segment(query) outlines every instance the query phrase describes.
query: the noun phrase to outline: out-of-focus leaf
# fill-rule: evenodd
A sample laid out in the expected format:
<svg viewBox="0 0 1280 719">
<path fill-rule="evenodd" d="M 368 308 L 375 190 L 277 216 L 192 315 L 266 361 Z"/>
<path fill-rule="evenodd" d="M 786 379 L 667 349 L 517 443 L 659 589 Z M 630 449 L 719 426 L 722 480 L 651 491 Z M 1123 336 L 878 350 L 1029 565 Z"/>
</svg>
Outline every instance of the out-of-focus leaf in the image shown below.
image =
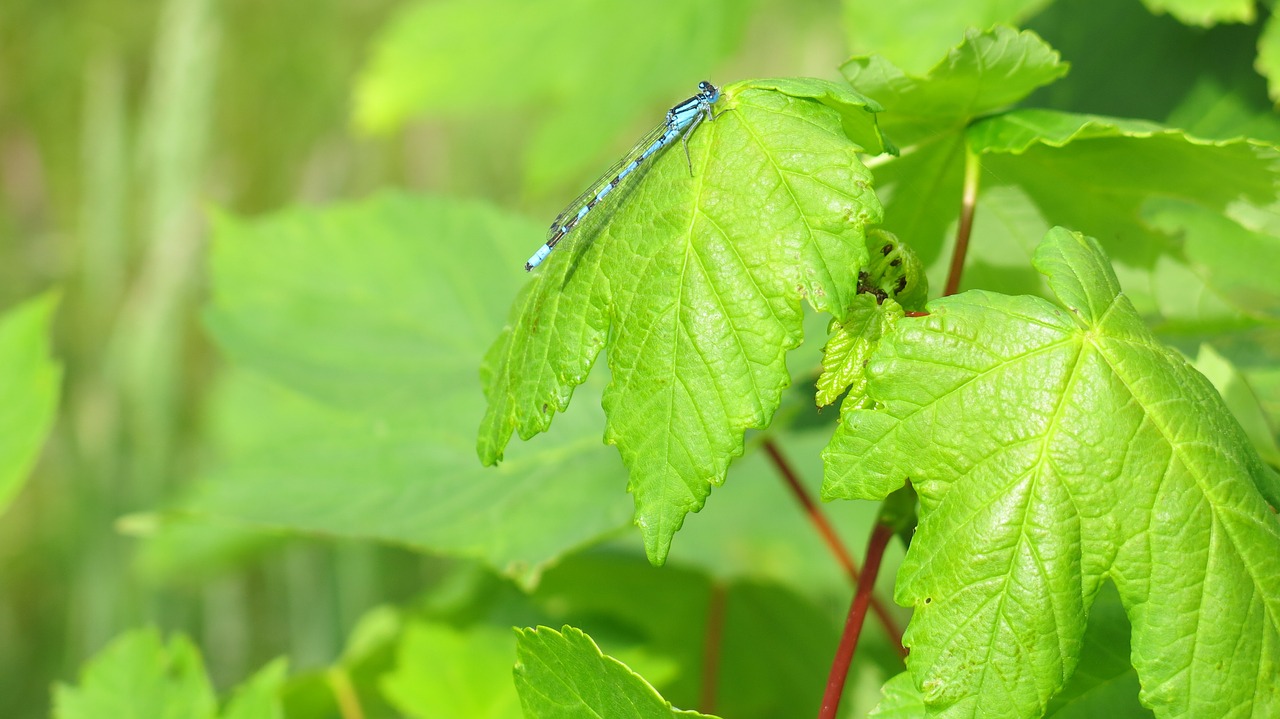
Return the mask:
<svg viewBox="0 0 1280 719">
<path fill-rule="evenodd" d="M 704 123 L 688 143 L 696 176 L 691 177 L 682 152 L 669 152 L 652 161 L 642 183 L 595 234 L 583 226 L 545 262 L 513 305 L 510 322 L 488 352 L 483 369 L 489 408 L 479 433 L 478 450 L 485 463 L 499 462 L 513 431 L 527 438 L 545 430 L 605 347 L 612 380 L 604 394 L 607 442 L 616 445 L 631 473 L 630 489 L 650 560 L 661 564 L 687 513 L 700 510 L 713 486 L 721 484 L 730 461 L 742 452 L 743 431 L 768 425 L 789 381 L 785 358 L 802 340 L 802 302 L 840 317 L 857 293 L 857 271 L 867 263 L 864 227 L 879 220 L 879 205 L 858 155 L 864 148 L 845 137 L 845 114 L 864 111 L 870 101 L 833 83 L 807 82 L 797 87 L 798 97 L 770 88 L 778 82 L 727 86 L 715 121 Z M 836 101 L 850 109 L 835 112 Z"/>
<path fill-rule="evenodd" d="M 694 706 L 701 700 L 707 651 L 715 651 L 720 658 L 715 703 L 721 713 L 743 719 L 767 719 L 789 713 L 816 714 L 824 687 L 812 677 L 825 675 L 839 637 L 838 619 L 846 608 L 850 589 L 846 580 L 829 599 L 825 594 L 815 602 L 757 571 L 758 580 L 713 577 L 706 572 L 682 568 L 676 560 L 661 569 L 650 567 L 639 554 L 595 551 L 571 558 L 548 571 L 532 599 L 543 612 L 525 623 L 578 624 L 607 652 L 647 678 L 669 700 L 680 706 Z M 876 629 L 868 629 L 852 673 L 870 686 L 870 696 L 857 691 L 851 681 L 848 708 L 864 711 L 874 704 L 875 692 L 883 678 L 901 669 L 901 662 Z M 708 623 L 718 612 L 722 641 L 716 649 L 707 648 Z M 719 571 L 719 575 L 745 576 L 743 572 Z M 672 558 L 689 546 L 682 541 Z"/>
<path fill-rule="evenodd" d="M 1037 88 L 1061 78 L 1068 70 L 1056 52 L 1032 32 L 1018 32 L 1004 26 L 987 32 L 967 32 L 964 41 L 924 76 L 910 75 L 879 56 L 850 59 L 841 69 L 854 88 L 885 106 L 879 123 L 889 140 L 901 147 L 901 157 L 890 160 L 880 158 L 872 163 L 878 192 L 886 199 L 883 225 L 911 247 L 930 270 L 929 283 L 941 287 L 945 268 L 941 253 L 959 214 L 966 148 L 964 130 L 975 118 L 1012 106 Z"/>
<path fill-rule="evenodd" d="M 613 453 L 599 443 L 599 410 L 571 413 L 546 440 L 523 449 L 499 470 L 485 470 L 474 460 L 470 428 L 477 423 L 483 405 L 476 371 L 486 342 L 499 330 L 506 305 L 519 280 L 521 259 L 543 233 L 527 223 L 479 204 L 388 195 L 353 205 L 320 211 L 302 209 L 251 222 L 222 218 L 213 247 L 214 300 L 207 317 L 221 345 L 235 360 L 273 380 L 231 389 L 221 424 L 258 428 L 231 443 L 241 449 L 201 483 L 191 510 L 266 527 L 379 539 L 431 551 L 478 557 L 500 569 L 530 581 L 546 561 L 625 525 L 628 511 L 621 470 Z"/>
<path fill-rule="evenodd" d="M 1197 275 L 1204 292 L 1212 293 L 1212 300 L 1226 308 L 1231 316 L 1273 325 L 1280 329 L 1280 243 L 1280 237 L 1263 232 L 1249 230 L 1228 218 L 1201 205 L 1167 199 L 1146 202 L 1144 217 L 1150 226 L 1180 240 L 1180 249 L 1189 270 Z M 1188 288 L 1184 286 L 1180 291 L 1185 297 Z M 1166 306 L 1171 298 L 1160 303 Z"/>
<path fill-rule="evenodd" d="M 1268 81 L 1268 88 L 1271 99 L 1276 102 L 1280 102 L 1280 14 L 1273 13 L 1266 21 L 1261 35 L 1258 42 L 1258 52 L 1255 67 Z"/>
<path fill-rule="evenodd" d="M 1256 54 L 1257 29 L 1249 25 L 1219 25 L 1208 30 L 1184 24 L 1167 14 L 1155 15 L 1140 3 L 1109 0 L 1073 0 L 1053 3 L 1026 24 L 1072 61 L 1071 73 L 1061 81 L 1039 91 L 1027 101 L 1030 106 L 1074 112 L 1145 119 L 1185 129 L 1197 136 L 1216 139 L 1263 136 L 1241 131 L 1241 111 L 1251 114 L 1269 114 L 1264 82 L 1251 67 Z"/>
<path fill-rule="evenodd" d="M 536 187 L 585 169 L 620 127 L 627 127 L 641 110 L 651 110 L 650 124 L 656 124 L 665 108 L 692 94 L 697 80 L 710 79 L 707 74 L 740 43 L 752 3 L 748 0 L 711 0 L 703 3 L 666 0 L 644 3 L 619 3 L 584 0 L 439 0 L 412 4 L 387 28 L 356 88 L 355 122 L 367 130 L 381 132 L 397 128 L 415 115 L 509 113 L 513 122 L 528 122 L 530 114 L 517 111 L 536 102 L 552 108 L 538 123 L 526 161 L 527 184 Z"/>
<path fill-rule="evenodd" d="M 442 624 L 413 621 L 406 626 L 399 642 L 396 669 L 382 680 L 382 690 L 392 704 L 407 716 L 425 719 L 521 719 L 520 703 L 511 680 L 511 668 L 515 658 L 515 640 L 509 629 L 480 625 L 460 630 Z"/>
<path fill-rule="evenodd" d="M 284 719 L 284 712 L 280 697 L 284 680 L 287 674 L 287 661 L 282 658 L 273 661 L 235 690 L 220 719 Z"/>
<path fill-rule="evenodd" d="M 273 661 L 235 690 L 223 713 L 217 713 L 217 701 L 197 649 L 186 637 L 176 636 L 165 645 L 156 629 L 143 629 L 122 635 L 109 644 L 82 669 L 79 684 L 55 686 L 53 716 L 57 719 L 96 719 L 124 717 L 168 719 L 279 719 L 283 716 L 278 696 L 286 670 L 284 660 Z"/>
<path fill-rule="evenodd" d="M 960 289 L 993 289 L 1012 294 L 1028 294 L 1049 297 L 1050 293 L 1042 275 L 1037 272 L 1031 264 L 1037 241 L 1050 229 L 1050 225 L 1025 190 L 1016 185 L 996 185 L 983 188 L 980 197 L 980 211 L 975 214 L 971 237 L 982 238 L 970 245 Z"/>
<path fill-rule="evenodd" d="M 904 318 L 880 345 L 870 368 L 869 392 L 879 409 L 849 411 L 826 453 L 825 497 L 880 498 L 909 479 L 920 495 L 922 521 L 898 577 L 896 600 L 916 609 L 904 642 L 913 649 L 907 664 L 931 711 L 982 711 L 990 716 L 1038 717 L 1077 664 L 1090 603 L 1104 577 L 1114 580 L 1133 625 L 1133 661 L 1143 684 L 1142 701 L 1163 716 L 1225 715 L 1245 705 L 1258 717 L 1275 713 L 1280 700 L 1273 677 L 1280 653 L 1280 524 L 1255 488 L 1267 470 L 1213 387 L 1177 354 L 1156 342 L 1124 295 L 1096 241 L 1058 228 L 1048 233 L 1035 258 L 1059 302 L 974 291 L 932 302 L 928 318 Z"/>
<path fill-rule="evenodd" d="M 998 24 L 1021 25 L 1053 0 L 959 0 L 955 2 L 939 3 L 933 0 L 908 0 L 891 3 L 869 3 L 856 0 L 843 0 L 846 34 L 850 49 L 857 54 L 877 53 L 909 73 L 924 73 L 937 58 L 953 46 L 956 39 L 972 28 L 982 30 Z"/>
<path fill-rule="evenodd" d="M 1144 4 L 1154 13 L 1169 13 L 1184 23 L 1205 26 L 1209 26 L 1219 23 L 1250 23 L 1254 21 L 1254 12 L 1255 0 L 1143 0 Z"/>
<path fill-rule="evenodd" d="M 1211 74 L 1201 75 L 1164 122 L 1169 126 L 1179 128 L 1196 137 L 1222 140 L 1245 137 L 1280 145 L 1280 116 L 1274 110 L 1272 103 L 1252 83 L 1261 82 L 1250 69 L 1248 75 L 1223 79 Z M 1237 75 L 1244 75 L 1243 71 L 1237 70 Z"/>
<path fill-rule="evenodd" d="M 724 609 L 724 637 L 720 652 L 720 680 L 717 693 L 716 712 L 737 719 L 771 719 L 777 716 L 815 716 L 820 708 L 824 686 L 820 678 L 826 676 L 840 636 L 834 612 L 827 613 L 777 585 L 738 581 L 727 588 Z M 868 627 L 859 646 L 859 655 L 851 670 L 841 709 L 841 717 L 862 717 L 876 703 L 876 688 L 903 665 L 896 655 L 880 637 L 879 632 Z"/>
<path fill-rule="evenodd" d="M 408 621 L 402 609 L 384 605 L 372 609 L 359 619 L 348 636 L 340 658 L 330 666 L 316 668 L 294 675 L 285 686 L 283 697 L 287 717 L 334 717 L 342 715 L 344 698 L 335 693 L 335 684 L 342 686 L 348 697 L 353 695 L 368 719 L 389 719 L 402 715 L 387 703 L 380 683 L 394 670 L 398 642 Z"/>
<path fill-rule="evenodd" d="M 747 454 L 730 469 L 730 481 L 716 492 L 718 511 L 693 517 L 682 532 L 682 541 L 671 553 L 672 562 L 697 565 L 721 580 L 746 579 L 775 581 L 786 586 L 801 587 L 812 599 L 840 596 L 849 590 L 849 580 L 810 525 L 802 507 L 791 494 L 766 454 L 758 449 Z M 769 433 L 810 492 L 818 492 L 823 467 L 817 456 L 830 438 L 830 428 L 816 431 Z M 876 510 L 870 503 L 840 503 L 822 507 L 854 556 L 861 556 Z"/>
<path fill-rule="evenodd" d="M 1257 316 L 1234 299 L 1219 303 L 1222 294 L 1237 295 L 1246 280 L 1256 286 L 1267 274 L 1234 278 L 1220 265 L 1213 273 L 1202 257 L 1183 257 L 1173 236 L 1189 229 L 1153 225 L 1152 203 L 1174 199 L 1233 223 L 1262 244 L 1275 232 L 1273 220 L 1268 219 L 1280 179 L 1280 152 L 1262 143 L 1239 139 L 1210 141 L 1147 122 L 1040 110 L 1016 110 L 975 121 L 977 114 L 993 112 L 1059 76 L 1064 68 L 1053 51 L 1032 34 L 1014 35 L 1031 59 L 1024 69 L 1021 54 L 1009 52 L 998 34 L 988 36 L 984 45 L 962 46 L 928 76 L 914 79 L 877 58 L 852 61 L 844 69 L 853 86 L 886 107 L 880 122 L 889 138 L 904 146 L 902 158 L 873 164 L 878 186 L 886 198 L 884 223 L 920 254 L 936 284 L 948 271 L 944 248 L 954 233 L 967 152 L 979 170 L 979 195 L 971 245 L 974 273 L 964 284 L 1008 291 L 1038 291 L 1040 280 L 1017 262 L 1027 249 L 1009 241 L 1031 225 L 1066 225 L 1100 237 L 1124 274 L 1129 294 L 1145 315 L 1160 314 L 1184 327 L 1205 328 Z M 1019 73 L 1017 81 L 992 84 L 1010 91 L 996 102 L 981 80 L 1001 68 Z M 969 97 L 985 99 L 977 110 L 968 110 Z"/>
<path fill-rule="evenodd" d="M 57 297 L 53 294 L 46 294 L 0 314 L 0 514 L 4 511 L 18 492 L 36 460 L 53 423 L 57 409 L 62 366 L 50 357 L 49 328 Z"/>
<path fill-rule="evenodd" d="M 1207 344 L 1203 344 L 1195 361 L 1196 369 L 1207 377 L 1219 392 L 1263 460 L 1275 467 L 1280 467 L 1280 449 L 1276 441 L 1276 431 L 1271 425 L 1261 406 L 1258 398 L 1245 378 L 1232 363 Z M 1271 481 L 1257 487 L 1274 507 L 1280 507 L 1280 485 L 1275 484 L 1274 473 Z"/>
<path fill-rule="evenodd" d="M 156 629 L 134 631 L 117 638 L 82 668 L 79 685 L 57 685 L 54 695 L 54 719 L 100 719 L 104 717 L 166 717 L 198 719 L 215 717 L 217 704 L 198 651 L 185 637 L 175 636 L 166 646 Z"/>
<path fill-rule="evenodd" d="M 975 123 L 966 134 L 973 152 L 980 153 L 985 182 L 995 187 L 1015 186 L 1049 223 L 1075 227 L 1099 237 L 1112 256 L 1136 273 L 1127 290 L 1144 312 L 1160 311 L 1168 319 L 1188 323 L 1236 320 L 1266 313 L 1266 306 L 1251 308 L 1259 294 L 1276 296 L 1266 285 L 1264 272 L 1254 278 L 1209 238 L 1211 232 L 1235 226 L 1234 235 L 1263 251 L 1259 261 L 1275 265 L 1275 238 L 1242 229 L 1256 222 L 1252 214 L 1272 203 L 1280 186 L 1280 152 L 1271 146 L 1247 140 L 1207 141 L 1150 123 L 1040 110 L 1017 110 Z M 1163 302 L 1159 288 L 1164 275 L 1177 270 L 1181 292 Z M 1228 303 L 1186 304 L 1186 298 L 1199 292 L 1232 300 Z M 1172 232 L 1186 234 L 1186 260 L 1178 256 Z M 985 241 L 975 233 L 973 244 Z"/>
<path fill-rule="evenodd" d="M 666 719 L 672 717 L 706 717 L 694 711 L 680 711 L 665 700 L 641 677 L 613 658 L 603 654 L 588 635 L 567 625 L 561 632 L 545 627 L 517 631 L 516 685 L 526 717 L 530 719 L 596 719 L 603 717 L 622 719 Z"/>
<path fill-rule="evenodd" d="M 963 42 L 949 51 L 944 59 L 922 76 L 911 75 L 880 55 L 851 58 L 840 69 L 853 88 L 884 105 L 879 126 L 904 153 L 940 134 L 962 129 L 972 119 L 1013 105 L 1041 86 L 1051 83 L 1066 74 L 1068 67 L 1057 53 L 1034 33 L 998 26 L 988 31 L 968 30 Z"/>
<path fill-rule="evenodd" d="M 238 522 L 210 521 L 203 517 L 191 517 L 174 514 L 130 515 L 116 523 L 118 531 L 145 539 L 136 557 L 137 568 L 148 580 L 163 583 L 205 582 L 218 575 L 238 569 L 252 557 L 285 543 L 285 536 L 282 532 L 250 527 Z M 133 522 L 141 520 L 147 525 L 139 528 Z"/>
</svg>

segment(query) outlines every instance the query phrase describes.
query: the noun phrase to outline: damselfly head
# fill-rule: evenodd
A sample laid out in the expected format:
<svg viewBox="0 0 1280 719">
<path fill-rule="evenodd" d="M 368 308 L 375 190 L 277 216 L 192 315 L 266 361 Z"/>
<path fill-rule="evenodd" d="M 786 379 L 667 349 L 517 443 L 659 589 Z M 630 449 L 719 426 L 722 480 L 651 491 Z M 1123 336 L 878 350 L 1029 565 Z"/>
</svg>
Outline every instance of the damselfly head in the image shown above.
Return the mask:
<svg viewBox="0 0 1280 719">
<path fill-rule="evenodd" d="M 701 95 L 705 97 L 710 102 L 715 102 L 719 97 L 719 89 L 708 81 L 703 81 L 699 82 L 698 86 Z"/>
</svg>

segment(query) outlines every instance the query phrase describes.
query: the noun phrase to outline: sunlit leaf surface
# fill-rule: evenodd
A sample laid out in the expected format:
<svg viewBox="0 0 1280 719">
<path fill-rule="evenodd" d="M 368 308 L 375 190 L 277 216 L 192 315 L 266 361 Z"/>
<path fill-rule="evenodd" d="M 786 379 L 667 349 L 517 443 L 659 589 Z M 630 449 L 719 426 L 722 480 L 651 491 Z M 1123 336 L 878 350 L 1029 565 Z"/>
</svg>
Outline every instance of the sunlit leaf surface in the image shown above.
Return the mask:
<svg viewBox="0 0 1280 719">
<path fill-rule="evenodd" d="M 499 461 L 513 431 L 527 438 L 546 429 L 555 413 L 565 410 L 574 387 L 584 381 L 598 353 L 606 348 L 611 379 L 604 395 L 606 441 L 617 446 L 631 474 L 630 488 L 650 559 L 661 563 L 686 514 L 701 508 L 713 485 L 721 484 L 730 461 L 742 453 L 743 431 L 767 426 L 790 379 L 784 358 L 802 339 L 802 302 L 841 317 L 857 293 L 857 271 L 867 262 L 864 228 L 879 219 L 880 206 L 858 152 L 880 150 L 880 139 L 872 123 L 850 124 L 848 115 L 869 114 L 876 106 L 834 84 L 817 81 L 769 81 L 726 87 L 714 121 L 703 123 L 689 140 L 693 177 L 679 146 L 659 156 L 625 202 L 614 202 L 614 214 L 578 231 L 550 256 L 517 298 L 508 325 L 490 349 L 483 368 L 489 408 L 480 431 L 479 454 L 487 464 Z"/>
<path fill-rule="evenodd" d="M 880 498 L 909 479 L 919 493 L 922 519 L 897 581 L 896 600 L 916 610 L 904 641 L 913 649 L 907 664 L 930 712 L 940 715 L 1038 716 L 1077 664 L 1088 611 L 1103 579 L 1114 581 L 1133 627 L 1132 661 L 1142 682 L 1142 701 L 1162 717 L 1267 716 L 1280 710 L 1280 687 L 1271 679 L 1280 665 L 1280 523 L 1256 489 L 1266 469 L 1211 384 L 1180 356 L 1155 341 L 1125 296 L 1095 240 L 1055 228 L 1037 250 L 1036 267 L 1045 274 L 1058 302 L 973 291 L 931 303 L 929 317 L 900 320 L 871 363 L 869 393 L 877 409 L 844 412 L 842 425 L 826 452 L 825 497 Z"/>
</svg>

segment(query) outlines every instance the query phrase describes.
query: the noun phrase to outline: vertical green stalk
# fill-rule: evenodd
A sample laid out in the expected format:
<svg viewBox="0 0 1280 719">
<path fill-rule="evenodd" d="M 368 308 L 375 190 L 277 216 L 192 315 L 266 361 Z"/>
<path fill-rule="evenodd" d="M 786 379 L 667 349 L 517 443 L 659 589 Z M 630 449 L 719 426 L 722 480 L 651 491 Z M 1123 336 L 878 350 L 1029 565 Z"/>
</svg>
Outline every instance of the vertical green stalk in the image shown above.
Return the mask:
<svg viewBox="0 0 1280 719">
<path fill-rule="evenodd" d="M 159 16 L 147 90 L 129 168 L 124 102 L 117 69 L 94 62 L 85 72 L 94 86 L 87 90 L 83 153 L 86 160 L 85 192 L 80 223 L 87 263 L 82 272 L 84 296 L 78 311 L 92 339 L 81 362 L 87 375 L 79 380 L 73 408 L 82 472 L 100 494 L 85 511 L 86 550 L 76 574 L 70 621 L 72 656 L 84 656 L 101 646 L 123 626 L 153 613 L 155 596 L 131 582 L 126 572 L 128 544 L 116 536 L 112 523 L 122 513 L 160 503 L 165 480 L 175 474 L 175 448 L 180 437 L 183 371 L 194 363 L 184 353 L 184 333 L 191 316 L 191 297 L 203 233 L 198 199 L 203 182 L 218 33 L 210 0 L 166 0 Z M 127 280 L 135 249 L 141 253 L 141 268 Z M 98 57 L 111 57 L 112 47 Z"/>
<path fill-rule="evenodd" d="M 980 176 L 980 165 L 978 156 L 966 144 L 965 153 L 965 168 L 961 210 L 949 273 L 942 296 L 949 296 L 955 294 L 959 288 L 973 224 Z"/>
<path fill-rule="evenodd" d="M 140 272 L 124 302 L 109 352 L 109 361 L 122 389 L 134 456 L 130 471 L 134 502 L 154 500 L 173 469 L 171 464 L 180 422 L 177 410 L 182 404 L 183 370 L 192 365 L 184 355 L 184 329 L 190 313 L 204 233 L 199 194 L 204 175 L 219 34 L 209 0 L 168 0 L 162 12 L 149 89 L 140 124 L 138 170 L 143 258 Z"/>
<path fill-rule="evenodd" d="M 81 138 L 82 188 L 77 232 L 80 245 L 80 265 L 77 269 L 83 289 L 81 319 L 90 333 L 103 326 L 118 303 L 123 291 L 129 256 L 125 241 L 126 206 L 128 202 L 126 116 L 123 70 L 115 48 L 109 48 L 90 59 L 85 73 L 84 100 Z"/>
</svg>

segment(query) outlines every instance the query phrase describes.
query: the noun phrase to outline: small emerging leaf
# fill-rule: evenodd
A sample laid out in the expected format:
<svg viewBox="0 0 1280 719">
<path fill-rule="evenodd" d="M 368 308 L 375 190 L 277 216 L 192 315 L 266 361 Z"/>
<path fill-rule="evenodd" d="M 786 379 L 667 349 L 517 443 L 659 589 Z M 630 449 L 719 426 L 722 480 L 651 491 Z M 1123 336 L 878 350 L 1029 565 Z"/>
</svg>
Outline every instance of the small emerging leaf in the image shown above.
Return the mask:
<svg viewBox="0 0 1280 719">
<path fill-rule="evenodd" d="M 858 296 L 844 318 L 832 320 L 828 329 L 828 340 L 823 350 L 822 372 L 817 382 L 816 405 L 823 407 L 833 404 L 847 390 L 853 398 L 865 397 L 865 366 L 870 354 L 879 340 L 903 314 L 903 309 L 916 310 L 923 308 L 927 295 L 927 283 L 922 266 L 912 250 L 899 242 L 893 234 L 882 230 L 871 230 L 867 236 L 869 263 L 859 274 Z"/>
<path fill-rule="evenodd" d="M 847 390 L 849 394 L 847 402 L 853 402 L 858 406 L 870 406 L 857 400 L 865 398 L 866 378 L 866 365 L 875 346 L 883 335 L 902 314 L 901 308 L 891 300 L 880 306 L 871 294 L 861 294 L 856 299 L 843 320 L 831 320 L 828 339 L 823 351 L 822 371 L 817 381 L 816 403 L 821 408 L 835 403 Z"/>
</svg>

